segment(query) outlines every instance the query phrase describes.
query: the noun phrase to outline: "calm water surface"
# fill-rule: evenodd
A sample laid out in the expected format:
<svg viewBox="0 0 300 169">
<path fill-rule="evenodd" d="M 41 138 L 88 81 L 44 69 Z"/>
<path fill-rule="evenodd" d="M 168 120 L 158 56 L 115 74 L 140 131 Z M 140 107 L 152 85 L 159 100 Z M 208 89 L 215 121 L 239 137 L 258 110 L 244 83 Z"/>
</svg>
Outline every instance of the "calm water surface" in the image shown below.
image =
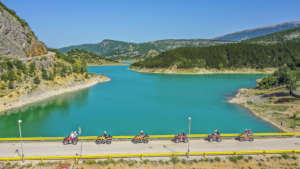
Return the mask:
<svg viewBox="0 0 300 169">
<path fill-rule="evenodd" d="M 105 66 L 103 67 L 89 67 L 89 71 L 98 74 L 104 74 L 112 79 L 111 82 L 99 84 L 88 89 L 56 97 L 36 104 L 9 115 L 0 116 L 0 137 L 11 137 L 18 136 L 17 119 L 23 119 L 22 129 L 24 137 L 35 136 L 65 136 L 72 130 L 81 127 L 84 135 L 97 135 L 102 134 L 104 129 L 115 135 L 134 135 L 142 129 L 147 133 L 152 134 L 175 134 L 183 129 L 187 131 L 188 125 L 188 117 L 192 116 L 192 133 L 208 133 L 217 128 L 224 132 L 240 132 L 247 128 L 251 128 L 255 132 L 275 132 L 279 130 L 265 122 L 253 116 L 250 112 L 243 108 L 233 104 L 227 103 L 227 99 L 233 96 L 239 88 L 246 87 L 255 87 L 255 80 L 262 75 L 176 75 L 148 74 L 140 73 L 128 70 L 128 66 Z"/>
</svg>

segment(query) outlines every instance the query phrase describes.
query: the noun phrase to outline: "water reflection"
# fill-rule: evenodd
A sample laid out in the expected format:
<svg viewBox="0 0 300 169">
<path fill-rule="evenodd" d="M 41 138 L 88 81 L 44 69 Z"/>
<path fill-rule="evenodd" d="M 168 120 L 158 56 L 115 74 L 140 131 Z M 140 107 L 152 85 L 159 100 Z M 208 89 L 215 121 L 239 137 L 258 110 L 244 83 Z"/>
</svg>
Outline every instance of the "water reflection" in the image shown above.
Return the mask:
<svg viewBox="0 0 300 169">
<path fill-rule="evenodd" d="M 32 130 L 42 130 L 38 127 L 34 128 L 30 127 L 33 124 L 36 126 L 39 126 L 35 124 L 45 123 L 49 118 L 49 117 L 55 113 L 60 116 L 68 116 L 70 107 L 70 103 L 80 107 L 85 104 L 86 104 L 89 92 L 89 89 L 86 89 L 79 92 L 74 93 L 70 93 L 54 97 L 31 105 L 15 111 L 9 112 L 6 115 L 0 116 L 0 137 L 9 137 L 18 136 L 18 130 L 17 121 L 21 118 L 23 122 L 23 126 L 24 136 L 30 135 L 30 132 L 34 132 Z"/>
</svg>

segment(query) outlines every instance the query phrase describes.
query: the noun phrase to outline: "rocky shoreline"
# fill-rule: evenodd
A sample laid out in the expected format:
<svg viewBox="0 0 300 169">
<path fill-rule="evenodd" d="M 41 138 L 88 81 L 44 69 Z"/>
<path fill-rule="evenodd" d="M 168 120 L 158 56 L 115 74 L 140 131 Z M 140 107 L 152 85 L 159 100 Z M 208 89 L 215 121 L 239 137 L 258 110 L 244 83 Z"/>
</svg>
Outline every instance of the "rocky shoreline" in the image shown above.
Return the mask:
<svg viewBox="0 0 300 169">
<path fill-rule="evenodd" d="M 279 99 L 287 98 L 291 97 L 286 95 L 285 96 L 277 96 L 273 93 L 278 93 L 279 90 L 282 95 L 283 88 L 274 90 L 264 91 L 258 89 L 244 88 L 240 88 L 236 96 L 228 101 L 230 103 L 237 104 L 248 109 L 257 117 L 269 123 L 277 128 L 283 132 L 294 132 L 300 130 L 297 127 L 293 128 L 290 125 L 290 118 L 293 112 L 297 112 L 299 109 L 298 102 L 286 103 L 288 104 L 282 103 L 277 103 Z"/>
<path fill-rule="evenodd" d="M 107 77 L 103 75 L 96 75 L 86 79 L 82 78 L 79 80 L 76 78 L 72 78 L 67 81 L 64 81 L 60 83 L 56 82 L 55 81 L 55 85 L 44 83 L 38 86 L 32 93 L 26 94 L 18 94 L 20 95 L 14 97 L 8 96 L 1 98 L 0 99 L 0 115 L 2 115 L 6 112 L 12 110 L 18 109 L 31 104 L 56 96 L 63 94 L 80 90 L 91 87 L 99 83 L 103 83 L 111 80 Z M 20 93 L 20 92 L 25 89 L 20 89 L 15 93 Z"/>
</svg>

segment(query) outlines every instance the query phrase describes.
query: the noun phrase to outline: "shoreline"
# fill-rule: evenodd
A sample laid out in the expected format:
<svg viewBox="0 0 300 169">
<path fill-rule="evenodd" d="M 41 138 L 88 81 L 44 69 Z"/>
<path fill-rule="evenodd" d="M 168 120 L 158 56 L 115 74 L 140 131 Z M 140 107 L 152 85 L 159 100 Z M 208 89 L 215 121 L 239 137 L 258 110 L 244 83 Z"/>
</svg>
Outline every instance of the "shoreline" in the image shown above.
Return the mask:
<svg viewBox="0 0 300 169">
<path fill-rule="evenodd" d="M 277 128 L 279 131 L 284 132 L 292 132 L 294 131 L 290 128 L 285 127 L 278 124 L 273 120 L 272 119 L 265 116 L 262 116 L 253 106 L 249 106 L 249 98 L 241 94 L 247 92 L 247 94 L 249 94 L 248 91 L 252 89 L 250 88 L 240 88 L 237 93 L 234 97 L 228 100 L 229 103 L 236 104 L 244 108 L 245 108 L 251 112 L 254 116 L 264 121 Z M 250 98 L 250 99 L 254 99 L 252 98 Z"/>
<path fill-rule="evenodd" d="M 18 99 L 11 102 L 4 103 L 1 103 L 0 108 L 1 108 L 0 112 L 0 116 L 10 111 L 16 110 L 28 105 L 48 99 L 52 97 L 64 94 L 81 90 L 92 87 L 93 86 L 99 83 L 103 83 L 111 80 L 107 77 L 103 75 L 98 75 L 84 81 L 78 82 L 74 82 L 73 84 L 69 84 L 63 85 L 58 88 L 49 88 L 45 89 L 44 88 L 42 92 L 34 92 L 30 94 L 21 96 L 17 98 Z"/>
<path fill-rule="evenodd" d="M 100 64 L 102 65 L 94 64 L 89 64 L 87 65 L 91 67 L 96 66 L 122 66 L 127 65 L 129 64 L 121 63 L 113 63 L 109 64 Z"/>
<path fill-rule="evenodd" d="M 221 69 L 223 70 L 213 69 L 196 68 L 186 69 L 174 69 L 154 68 L 155 69 L 147 68 L 143 68 L 133 67 L 129 67 L 129 71 L 130 70 L 143 73 L 162 74 L 178 74 L 193 75 L 197 75 L 216 74 L 270 74 L 274 72 L 275 70 L 275 68 L 255 69 L 250 69 L 246 68 L 240 69 L 242 68 L 232 70 L 230 69 Z"/>
</svg>

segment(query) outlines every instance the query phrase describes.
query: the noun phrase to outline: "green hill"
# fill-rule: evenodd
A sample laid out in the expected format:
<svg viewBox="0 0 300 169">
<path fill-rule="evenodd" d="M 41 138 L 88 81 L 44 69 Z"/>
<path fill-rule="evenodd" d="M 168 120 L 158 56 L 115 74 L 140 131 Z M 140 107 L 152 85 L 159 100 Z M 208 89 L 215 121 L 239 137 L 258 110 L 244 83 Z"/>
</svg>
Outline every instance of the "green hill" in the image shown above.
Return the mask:
<svg viewBox="0 0 300 169">
<path fill-rule="evenodd" d="M 166 68 L 166 69 L 175 67 L 183 69 L 190 68 L 222 69 L 227 68 L 250 68 L 257 69 L 273 67 L 278 67 L 286 64 L 291 67 L 300 66 L 300 47 L 299 49 L 300 42 L 286 42 L 288 43 L 283 43 L 271 45 L 252 44 L 244 43 L 240 43 L 221 45 L 205 47 L 189 47 L 179 48 L 164 52 L 157 56 L 152 58 L 148 58 L 142 61 L 132 64 L 133 67 L 146 68 Z"/>
<path fill-rule="evenodd" d="M 71 49 L 73 50 L 68 51 L 65 57 L 70 58 L 74 58 L 78 59 L 83 60 L 89 65 L 96 65 L 113 64 L 119 64 L 119 62 L 113 60 L 107 59 L 104 58 L 93 53 L 83 50 L 75 49 Z"/>
<path fill-rule="evenodd" d="M 103 57 L 112 59 L 116 60 L 120 60 L 136 59 L 152 57 L 157 55 L 162 52 L 176 48 L 180 47 L 203 46 L 207 46 L 221 44 L 228 42 L 214 40 L 196 39 L 179 39 L 175 40 L 171 39 L 169 40 L 163 40 L 141 43 L 133 43 L 111 40 L 103 40 L 102 42 L 95 44 L 85 44 L 66 47 L 59 49 L 61 52 L 66 53 L 73 49 L 79 49 L 88 51 L 96 54 Z"/>
</svg>

